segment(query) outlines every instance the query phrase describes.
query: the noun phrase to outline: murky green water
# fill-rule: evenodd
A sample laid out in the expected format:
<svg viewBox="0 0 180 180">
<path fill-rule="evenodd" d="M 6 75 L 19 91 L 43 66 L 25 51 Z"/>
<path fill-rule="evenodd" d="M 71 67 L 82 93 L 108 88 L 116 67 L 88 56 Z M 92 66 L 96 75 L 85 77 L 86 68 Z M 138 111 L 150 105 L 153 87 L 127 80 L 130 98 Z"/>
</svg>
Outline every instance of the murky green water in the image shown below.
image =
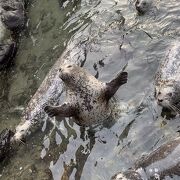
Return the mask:
<svg viewBox="0 0 180 180">
<path fill-rule="evenodd" d="M 28 9 L 28 28 L 22 35 L 21 41 L 18 54 L 15 60 L 15 65 L 6 72 L 1 72 L 0 87 L 0 106 L 1 110 L 0 121 L 0 131 L 6 127 L 14 129 L 20 120 L 22 112 L 51 67 L 64 50 L 67 43 L 70 38 L 69 48 L 72 42 L 81 41 L 81 47 L 88 42 L 88 51 L 84 60 L 84 67 L 101 80 L 108 81 L 122 67 L 124 63 L 128 62 L 127 70 L 129 74 L 129 79 L 127 84 L 120 88 L 115 97 L 119 101 L 131 101 L 138 104 L 143 101 L 142 109 L 140 112 L 130 113 L 118 119 L 114 125 L 108 128 L 102 128 L 92 131 L 87 129 L 84 131 L 77 125 L 68 119 L 56 123 L 55 129 L 52 124 L 48 123 L 44 131 L 38 130 L 28 140 L 27 144 L 20 147 L 19 151 L 14 153 L 8 162 L 4 163 L 1 168 L 0 179 L 69 179 L 87 179 L 98 180 L 109 179 L 115 173 L 121 170 L 125 170 L 129 167 L 144 153 L 149 152 L 167 140 L 178 135 L 179 125 L 179 119 L 166 120 L 161 117 L 161 108 L 156 105 L 152 97 L 154 77 L 156 71 L 160 60 L 165 57 L 167 49 L 172 41 L 179 38 L 180 26 L 180 21 L 179 17 L 180 11 L 180 3 L 178 0 L 170 1 L 155 1 L 156 8 L 143 16 L 137 15 L 132 1 L 120 0 L 122 1 L 110 1 L 104 0 L 100 1 L 86 0 L 71 2 L 67 3 L 66 8 L 60 8 L 57 0 L 33 0 Z M 115 13 L 121 9 L 121 14 Z"/>
</svg>

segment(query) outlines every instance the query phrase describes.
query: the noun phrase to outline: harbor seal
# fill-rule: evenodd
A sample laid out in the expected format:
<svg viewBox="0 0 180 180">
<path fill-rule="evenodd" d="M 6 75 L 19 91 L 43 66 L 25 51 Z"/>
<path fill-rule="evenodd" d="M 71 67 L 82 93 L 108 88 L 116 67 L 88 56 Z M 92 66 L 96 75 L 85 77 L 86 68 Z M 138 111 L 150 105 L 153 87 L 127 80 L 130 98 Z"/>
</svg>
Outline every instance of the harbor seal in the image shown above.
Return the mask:
<svg viewBox="0 0 180 180">
<path fill-rule="evenodd" d="M 139 161 L 135 163 L 135 167 L 128 170 L 122 173 L 123 172 L 118 173 L 112 177 L 112 180 L 134 180 L 157 179 L 161 180 L 162 179 L 166 179 L 169 177 L 173 178 L 174 177 L 180 176 L 180 137 L 178 137 L 162 145 L 158 148 L 148 155 L 141 158 L 140 159 Z"/>
<path fill-rule="evenodd" d="M 161 105 L 161 106 L 169 109 L 173 111 L 171 112 L 175 112 L 180 114 L 180 44 L 177 40 L 169 50 L 167 54 L 165 59 L 161 62 L 160 66 L 155 78 L 155 98 L 156 98 L 159 105 Z"/>
<path fill-rule="evenodd" d="M 84 69 L 76 65 L 72 64 L 63 64 L 60 68 L 60 73 L 59 77 L 61 78 L 65 85 L 67 89 L 66 93 L 67 97 L 65 103 L 59 106 L 46 106 L 44 110 L 51 117 L 55 116 L 66 117 L 71 117 L 71 116 L 75 117 L 76 123 L 80 125 L 84 125 L 88 126 L 108 118 L 111 114 L 111 110 L 109 101 L 111 97 L 115 94 L 119 87 L 127 82 L 127 72 L 123 72 L 118 73 L 116 77 L 108 83 L 104 83 L 98 80 Z"/>
<path fill-rule="evenodd" d="M 136 9 L 140 15 L 143 14 L 144 14 L 151 8 L 152 4 L 152 0 L 136 0 L 135 5 Z"/>
</svg>

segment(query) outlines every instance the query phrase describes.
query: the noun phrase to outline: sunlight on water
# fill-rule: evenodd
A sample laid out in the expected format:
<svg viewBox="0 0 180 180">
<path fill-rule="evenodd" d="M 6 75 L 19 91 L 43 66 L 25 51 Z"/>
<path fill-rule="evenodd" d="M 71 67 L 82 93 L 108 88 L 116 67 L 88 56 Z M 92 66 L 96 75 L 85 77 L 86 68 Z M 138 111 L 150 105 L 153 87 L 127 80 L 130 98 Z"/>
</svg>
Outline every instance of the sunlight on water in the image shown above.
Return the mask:
<svg viewBox="0 0 180 180">
<path fill-rule="evenodd" d="M 45 77 L 50 69 L 66 47 L 70 49 L 69 60 L 74 63 L 81 64 L 100 80 L 104 81 L 108 81 L 128 62 L 126 70 L 129 74 L 128 83 L 121 87 L 115 96 L 117 102 L 131 102 L 136 110 L 141 103 L 140 110 L 130 112 L 116 119 L 116 123 L 105 127 L 100 126 L 94 129 L 88 128 L 84 129 L 73 122 L 73 119 L 65 118 L 60 122 L 53 119 L 54 125 L 48 121 L 41 126 L 42 128 L 35 130 L 27 140 L 26 144 L 20 146 L 18 151 L 14 153 L 8 162 L 4 162 L 0 174 L 0 179 L 53 179 L 57 180 L 61 179 L 104 180 L 109 179 L 114 173 L 131 167 L 135 161 L 143 154 L 151 151 L 172 137 L 177 136 L 179 118 L 168 120 L 164 119 L 161 115 L 161 109 L 155 102 L 153 96 L 154 84 L 154 77 L 160 60 L 164 58 L 167 50 L 173 40 L 179 38 L 180 29 L 178 16 L 180 12 L 179 8 L 180 4 L 178 0 L 174 0 L 170 2 L 166 0 L 154 2 L 153 7 L 150 12 L 142 16 L 138 16 L 135 9 L 133 0 L 110 1 L 106 0 L 96 1 L 92 0 L 66 1 L 61 8 L 58 0 L 33 0 L 27 9 L 29 18 L 27 22 L 27 28 L 22 34 L 19 50 L 14 65 L 6 72 L 1 72 L 0 87 L 0 106 L 1 110 L 0 121 L 0 130 L 7 128 L 13 129 L 20 121 L 23 111 Z M 58 101 L 62 102 L 65 98 L 63 93 Z"/>
</svg>

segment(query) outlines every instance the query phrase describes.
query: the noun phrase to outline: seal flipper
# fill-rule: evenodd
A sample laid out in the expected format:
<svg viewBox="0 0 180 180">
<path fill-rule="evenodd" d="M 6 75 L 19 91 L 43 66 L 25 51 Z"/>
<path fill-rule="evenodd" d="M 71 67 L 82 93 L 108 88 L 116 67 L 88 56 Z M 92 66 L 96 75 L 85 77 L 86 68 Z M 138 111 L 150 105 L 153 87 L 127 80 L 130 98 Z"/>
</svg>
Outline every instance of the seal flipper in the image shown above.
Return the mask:
<svg viewBox="0 0 180 180">
<path fill-rule="evenodd" d="M 65 103 L 59 106 L 46 106 L 44 109 L 45 112 L 51 117 L 55 116 L 64 117 L 70 117 L 75 116 L 77 112 L 76 113 L 76 108 L 72 105 L 69 103 Z"/>
<path fill-rule="evenodd" d="M 126 72 L 121 72 L 117 74 L 115 78 L 110 81 L 111 82 L 106 83 L 106 85 L 105 98 L 108 100 L 114 95 L 121 85 L 126 84 L 124 83 L 128 83 L 127 82 L 128 73 Z"/>
</svg>

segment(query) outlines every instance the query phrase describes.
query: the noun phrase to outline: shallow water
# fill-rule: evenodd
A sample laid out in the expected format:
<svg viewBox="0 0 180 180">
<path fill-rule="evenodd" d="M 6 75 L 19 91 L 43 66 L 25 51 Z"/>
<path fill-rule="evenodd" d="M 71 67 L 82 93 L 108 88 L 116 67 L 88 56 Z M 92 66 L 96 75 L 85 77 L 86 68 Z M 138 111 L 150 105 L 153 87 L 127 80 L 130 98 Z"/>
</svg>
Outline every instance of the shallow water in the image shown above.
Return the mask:
<svg viewBox="0 0 180 180">
<path fill-rule="evenodd" d="M 37 89 L 51 67 L 63 51 L 68 43 L 68 47 L 71 47 L 72 42 L 78 42 L 82 48 L 85 44 L 89 49 L 85 59 L 78 59 L 93 75 L 104 81 L 110 80 L 119 69 L 128 62 L 127 70 L 129 74 L 129 78 L 128 83 L 120 88 L 115 97 L 119 101 L 127 102 L 131 101 L 136 108 L 142 101 L 141 110 L 130 112 L 117 119 L 115 124 L 110 127 L 100 127 L 94 130 L 84 130 L 68 119 L 56 123 L 55 128 L 51 123 L 47 123 L 46 127 L 38 130 L 27 140 L 27 144 L 20 147 L 19 151 L 14 153 L 9 161 L 3 164 L 1 168 L 0 179 L 91 179 L 96 180 L 109 179 L 115 173 L 132 166 L 135 160 L 139 158 L 143 153 L 151 152 L 152 150 L 173 137 L 178 136 L 179 124 L 179 118 L 169 120 L 165 119 L 161 116 L 161 108 L 156 105 L 153 98 L 153 88 L 154 76 L 160 60 L 164 58 L 167 50 L 171 43 L 180 36 L 179 1 L 155 1 L 155 7 L 150 12 L 143 16 L 138 16 L 133 5 L 133 1 L 109 1 L 105 0 L 99 1 L 88 0 L 77 1 L 66 3 L 64 8 L 59 7 L 58 1 L 54 0 L 35 0 L 29 5 L 28 12 L 28 18 L 27 29 L 22 35 L 19 51 L 15 60 L 15 65 L 6 72 L 2 72 L 0 82 L 0 105 L 1 109 L 0 122 L 0 131 L 6 127 L 13 129 L 17 125 L 28 102 Z M 121 15 L 116 13 L 117 10 L 121 10 Z M 117 30 L 117 24 L 113 24 L 119 22 Z"/>
</svg>

